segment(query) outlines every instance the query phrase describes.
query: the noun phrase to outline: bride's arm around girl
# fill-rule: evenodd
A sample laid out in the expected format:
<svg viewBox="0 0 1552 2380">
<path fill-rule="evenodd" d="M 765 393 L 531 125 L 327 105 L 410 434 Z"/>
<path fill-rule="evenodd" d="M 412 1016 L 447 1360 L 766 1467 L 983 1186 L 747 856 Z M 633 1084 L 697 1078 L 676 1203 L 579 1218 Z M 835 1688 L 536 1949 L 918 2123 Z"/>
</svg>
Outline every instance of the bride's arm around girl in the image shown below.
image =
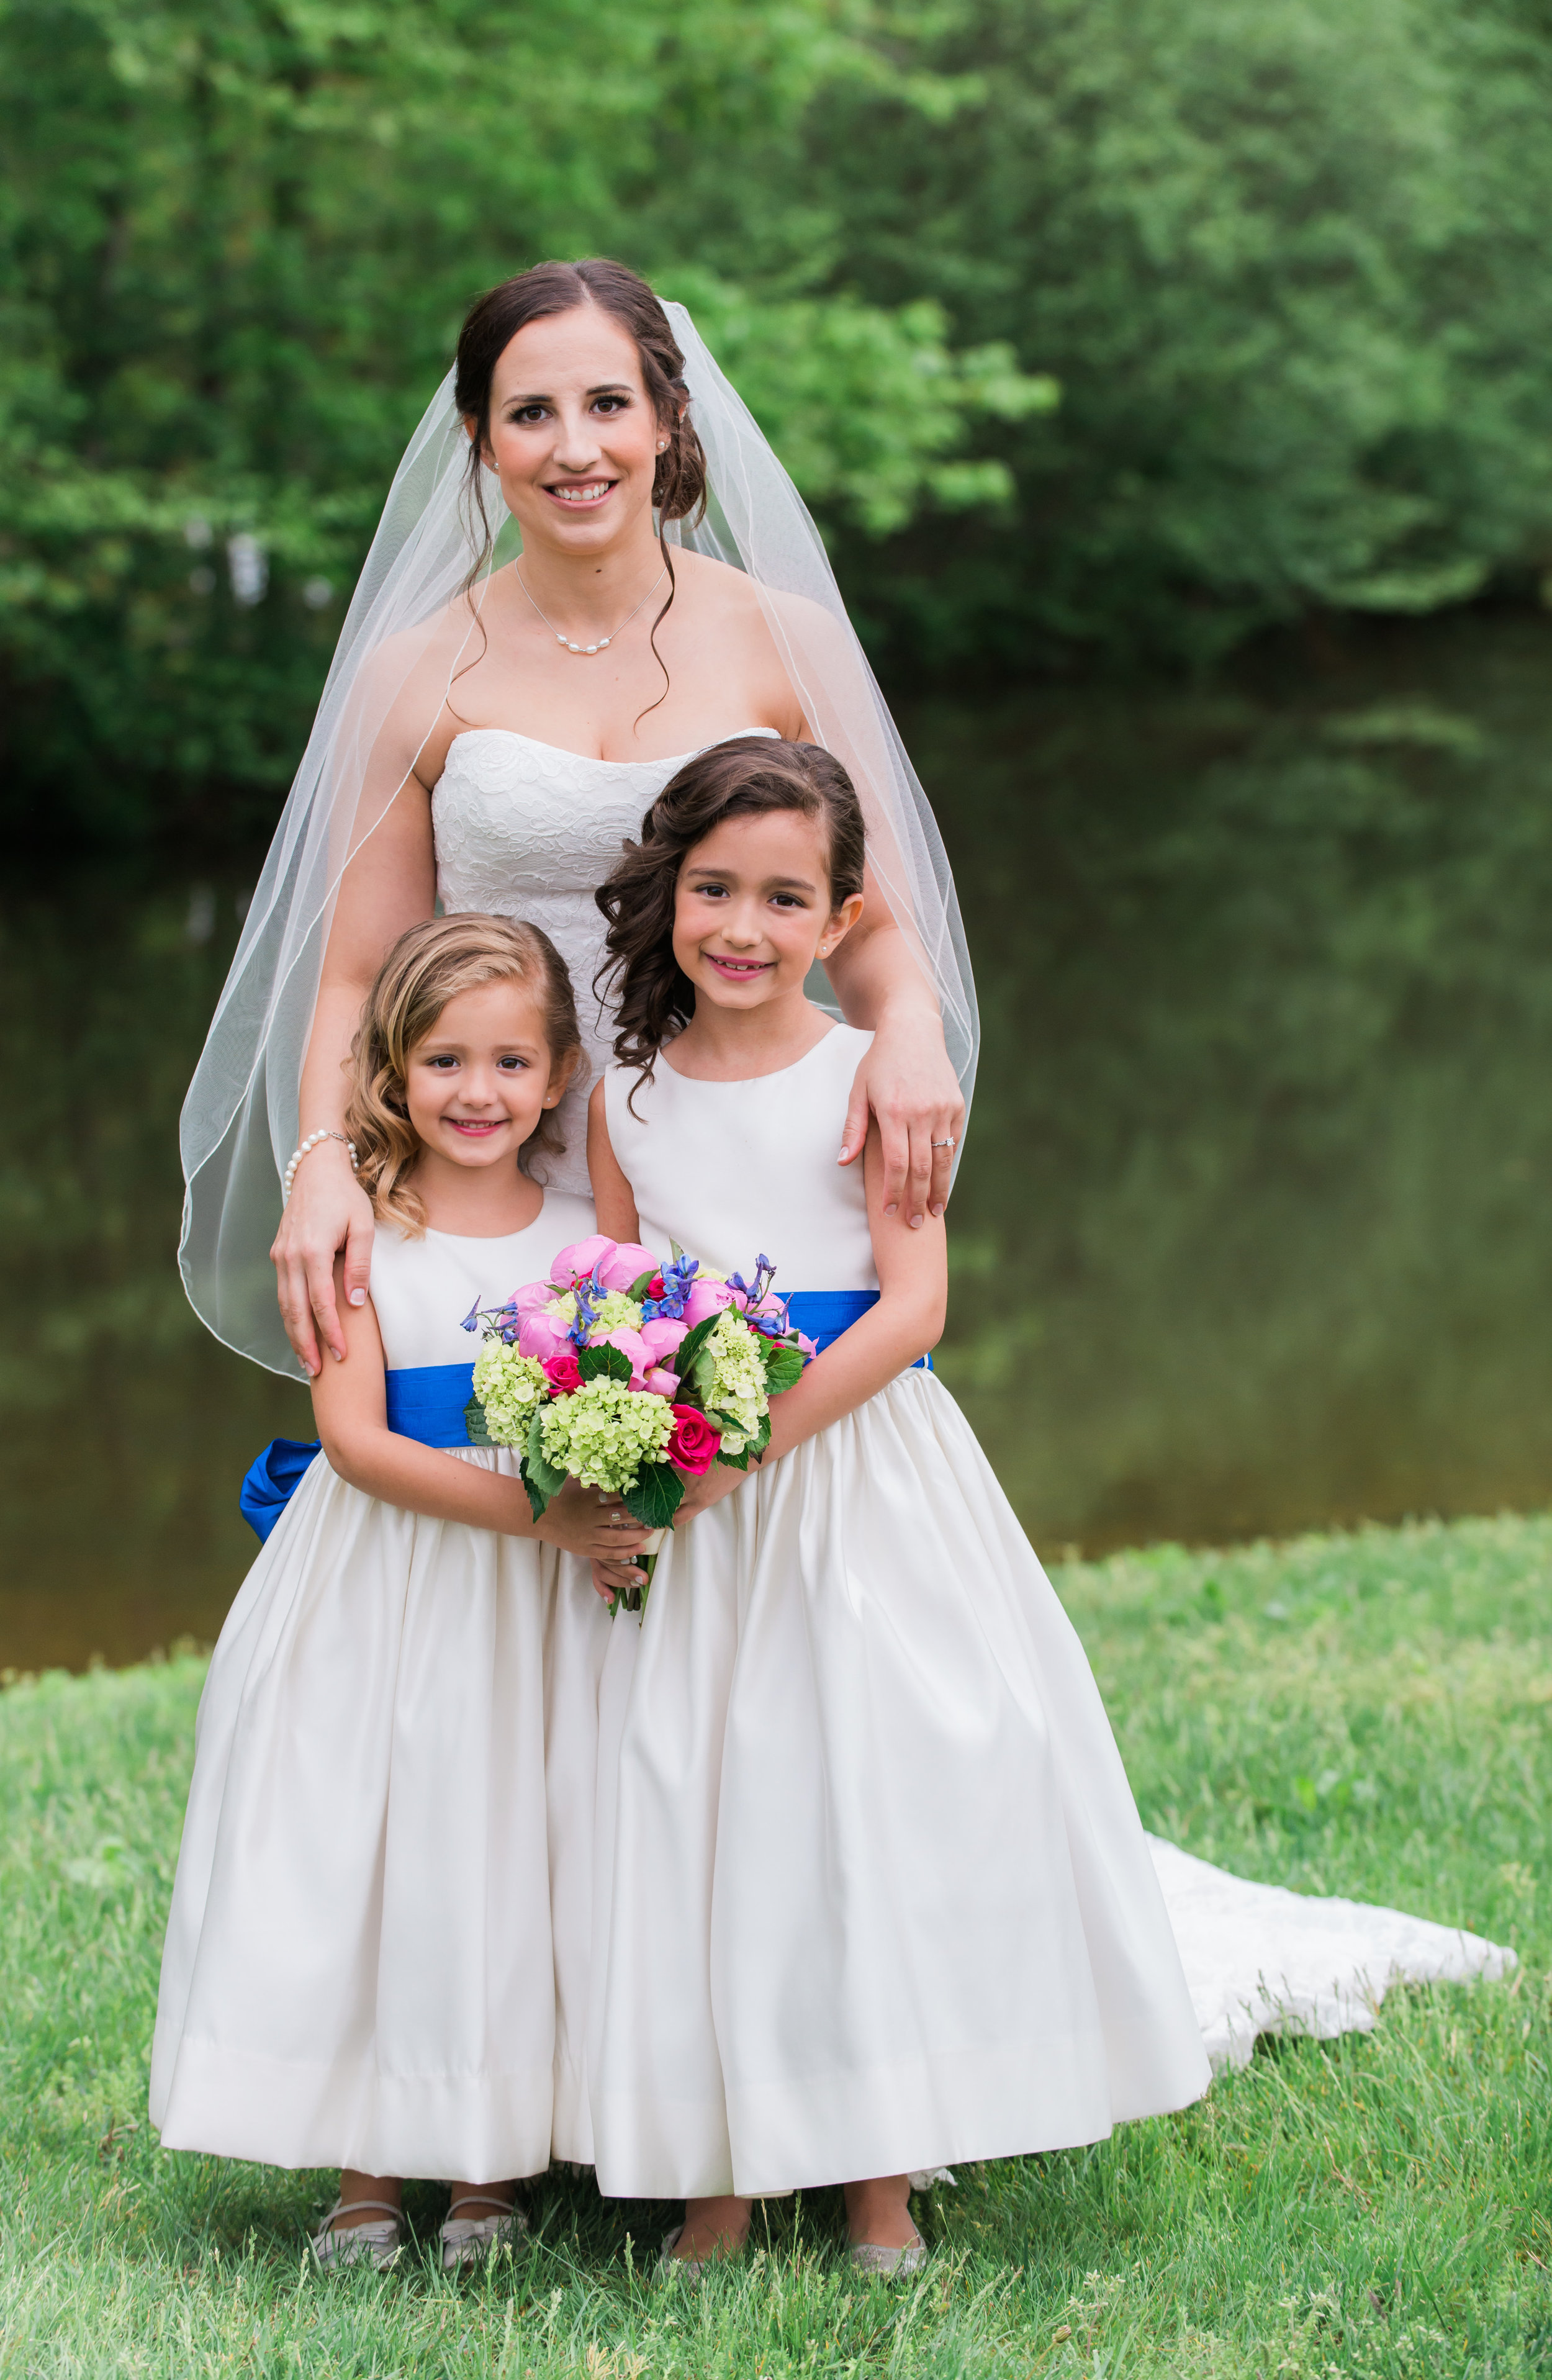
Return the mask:
<svg viewBox="0 0 1552 2380">
<path fill-rule="evenodd" d="M 668 1254 L 673 1242 L 725 1274 L 767 1256 L 819 1354 L 772 1407 L 772 1444 L 758 1472 L 715 1468 L 692 1487 L 657 1570 L 642 1628 L 616 1622 L 603 1678 L 599 1902 L 589 2038 L 590 2116 L 604 2192 L 687 2200 L 675 2252 L 693 2262 L 742 2238 L 751 2194 L 843 2181 L 855 2256 L 869 2269 L 903 2269 L 920 2253 L 906 2204 L 911 2170 L 1082 2143 L 1200 2095 L 1208 2069 L 1138 1815 L 1083 1650 L 971 1431 L 923 1358 L 940 1330 L 946 1289 L 943 1223 L 887 1213 L 876 1142 L 857 1174 L 834 1166 L 835 1135 L 866 1035 L 832 1022 L 805 996 L 807 973 L 855 924 L 863 892 L 863 820 L 845 770 L 820 747 L 745 739 L 697 756 L 666 787 L 600 896 L 616 968 L 617 1059 L 591 1097 L 588 1153 L 601 1230 Z"/>
</svg>

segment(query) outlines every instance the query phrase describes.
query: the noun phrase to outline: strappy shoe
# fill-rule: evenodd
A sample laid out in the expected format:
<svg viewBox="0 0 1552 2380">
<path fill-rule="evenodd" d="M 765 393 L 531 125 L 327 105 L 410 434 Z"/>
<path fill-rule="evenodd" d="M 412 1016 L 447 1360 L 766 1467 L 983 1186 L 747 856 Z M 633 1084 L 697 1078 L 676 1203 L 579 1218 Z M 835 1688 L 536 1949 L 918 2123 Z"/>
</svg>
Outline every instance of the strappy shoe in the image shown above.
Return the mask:
<svg viewBox="0 0 1552 2380">
<path fill-rule="evenodd" d="M 853 2269 L 861 2274 L 886 2279 L 903 2278 L 920 2271 L 929 2251 L 918 2232 L 912 2242 L 901 2247 L 890 2247 L 868 2242 L 853 2243 L 849 2249 L 848 2261 Z"/>
<path fill-rule="evenodd" d="M 347 2205 L 340 2199 L 329 2211 L 310 2244 L 319 2267 L 325 2272 L 338 2272 L 361 2262 L 369 2262 L 379 2270 L 387 2270 L 402 2252 L 403 2210 L 386 2202 L 356 2199 Z M 391 2219 L 350 2225 L 337 2229 L 333 2228 L 337 2216 L 364 2207 L 371 2207 Z"/>
<path fill-rule="evenodd" d="M 529 2229 L 526 2216 L 513 2203 L 476 2192 L 454 2200 L 441 2228 L 442 2268 L 450 2273 L 477 2264 L 497 2246 L 512 2247 Z M 459 2210 L 479 2205 L 492 2210 L 482 2216 L 463 2216 Z"/>
</svg>

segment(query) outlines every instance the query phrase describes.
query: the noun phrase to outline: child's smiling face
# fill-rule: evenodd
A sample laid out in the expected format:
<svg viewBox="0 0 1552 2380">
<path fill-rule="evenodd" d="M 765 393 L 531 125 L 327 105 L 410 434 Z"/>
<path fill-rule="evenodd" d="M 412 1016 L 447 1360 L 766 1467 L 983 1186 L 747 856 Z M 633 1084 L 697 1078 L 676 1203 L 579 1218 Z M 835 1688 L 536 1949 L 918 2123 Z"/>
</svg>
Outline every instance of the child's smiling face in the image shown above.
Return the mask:
<svg viewBox="0 0 1552 2380">
<path fill-rule="evenodd" d="M 564 1092 L 566 1070 L 555 1069 L 545 1038 L 541 1004 L 523 983 L 509 978 L 459 993 L 446 1003 L 431 1030 L 409 1050 L 405 1075 L 408 1118 L 426 1153 L 467 1169 L 515 1162 L 522 1147 Z"/>
<path fill-rule="evenodd" d="M 721 1008 L 752 1009 L 787 994 L 799 993 L 816 957 L 829 956 L 861 909 L 860 894 L 833 909 L 825 822 L 794 809 L 724 819 L 685 856 L 676 889 L 673 943 L 674 957 L 700 997 Z"/>
</svg>

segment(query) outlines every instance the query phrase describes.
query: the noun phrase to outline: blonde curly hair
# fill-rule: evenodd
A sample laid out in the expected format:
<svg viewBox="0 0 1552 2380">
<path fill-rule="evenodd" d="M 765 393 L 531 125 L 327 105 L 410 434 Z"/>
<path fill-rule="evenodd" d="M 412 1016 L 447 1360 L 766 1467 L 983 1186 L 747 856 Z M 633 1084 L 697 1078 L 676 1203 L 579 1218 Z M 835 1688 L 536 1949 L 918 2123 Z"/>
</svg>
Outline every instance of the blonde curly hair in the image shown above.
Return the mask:
<svg viewBox="0 0 1552 2380">
<path fill-rule="evenodd" d="M 349 1060 L 352 1081 L 344 1130 L 358 1150 L 359 1181 L 380 1220 L 393 1220 L 416 1238 L 426 1229 L 426 1210 L 412 1181 L 421 1146 L 408 1118 L 405 1075 L 411 1051 L 433 1028 L 448 1003 L 463 992 L 500 981 L 520 982 L 537 997 L 553 1075 L 570 1059 L 569 1083 L 586 1072 L 572 984 L 565 965 L 547 935 L 530 922 L 465 913 L 423 921 L 404 932 L 389 951 L 369 992 Z M 565 1148 L 554 1111 L 547 1110 L 518 1154 L 521 1170 L 534 1175 L 534 1158 L 561 1155 Z"/>
</svg>

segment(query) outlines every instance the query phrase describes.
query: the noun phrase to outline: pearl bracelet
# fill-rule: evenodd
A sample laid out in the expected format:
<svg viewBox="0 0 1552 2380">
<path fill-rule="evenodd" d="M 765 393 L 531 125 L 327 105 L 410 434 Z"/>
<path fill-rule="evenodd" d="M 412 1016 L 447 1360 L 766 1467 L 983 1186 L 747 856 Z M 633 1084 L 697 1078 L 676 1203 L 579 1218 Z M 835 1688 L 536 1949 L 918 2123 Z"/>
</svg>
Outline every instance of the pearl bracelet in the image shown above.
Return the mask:
<svg viewBox="0 0 1552 2380">
<path fill-rule="evenodd" d="M 336 1140 L 346 1148 L 354 1172 L 358 1170 L 358 1157 L 355 1144 L 347 1139 L 344 1134 L 331 1129 L 323 1129 L 303 1139 L 289 1160 L 283 1177 L 283 1206 L 288 1203 L 297 1172 L 305 1157 L 315 1148 L 329 1139 Z"/>
</svg>

